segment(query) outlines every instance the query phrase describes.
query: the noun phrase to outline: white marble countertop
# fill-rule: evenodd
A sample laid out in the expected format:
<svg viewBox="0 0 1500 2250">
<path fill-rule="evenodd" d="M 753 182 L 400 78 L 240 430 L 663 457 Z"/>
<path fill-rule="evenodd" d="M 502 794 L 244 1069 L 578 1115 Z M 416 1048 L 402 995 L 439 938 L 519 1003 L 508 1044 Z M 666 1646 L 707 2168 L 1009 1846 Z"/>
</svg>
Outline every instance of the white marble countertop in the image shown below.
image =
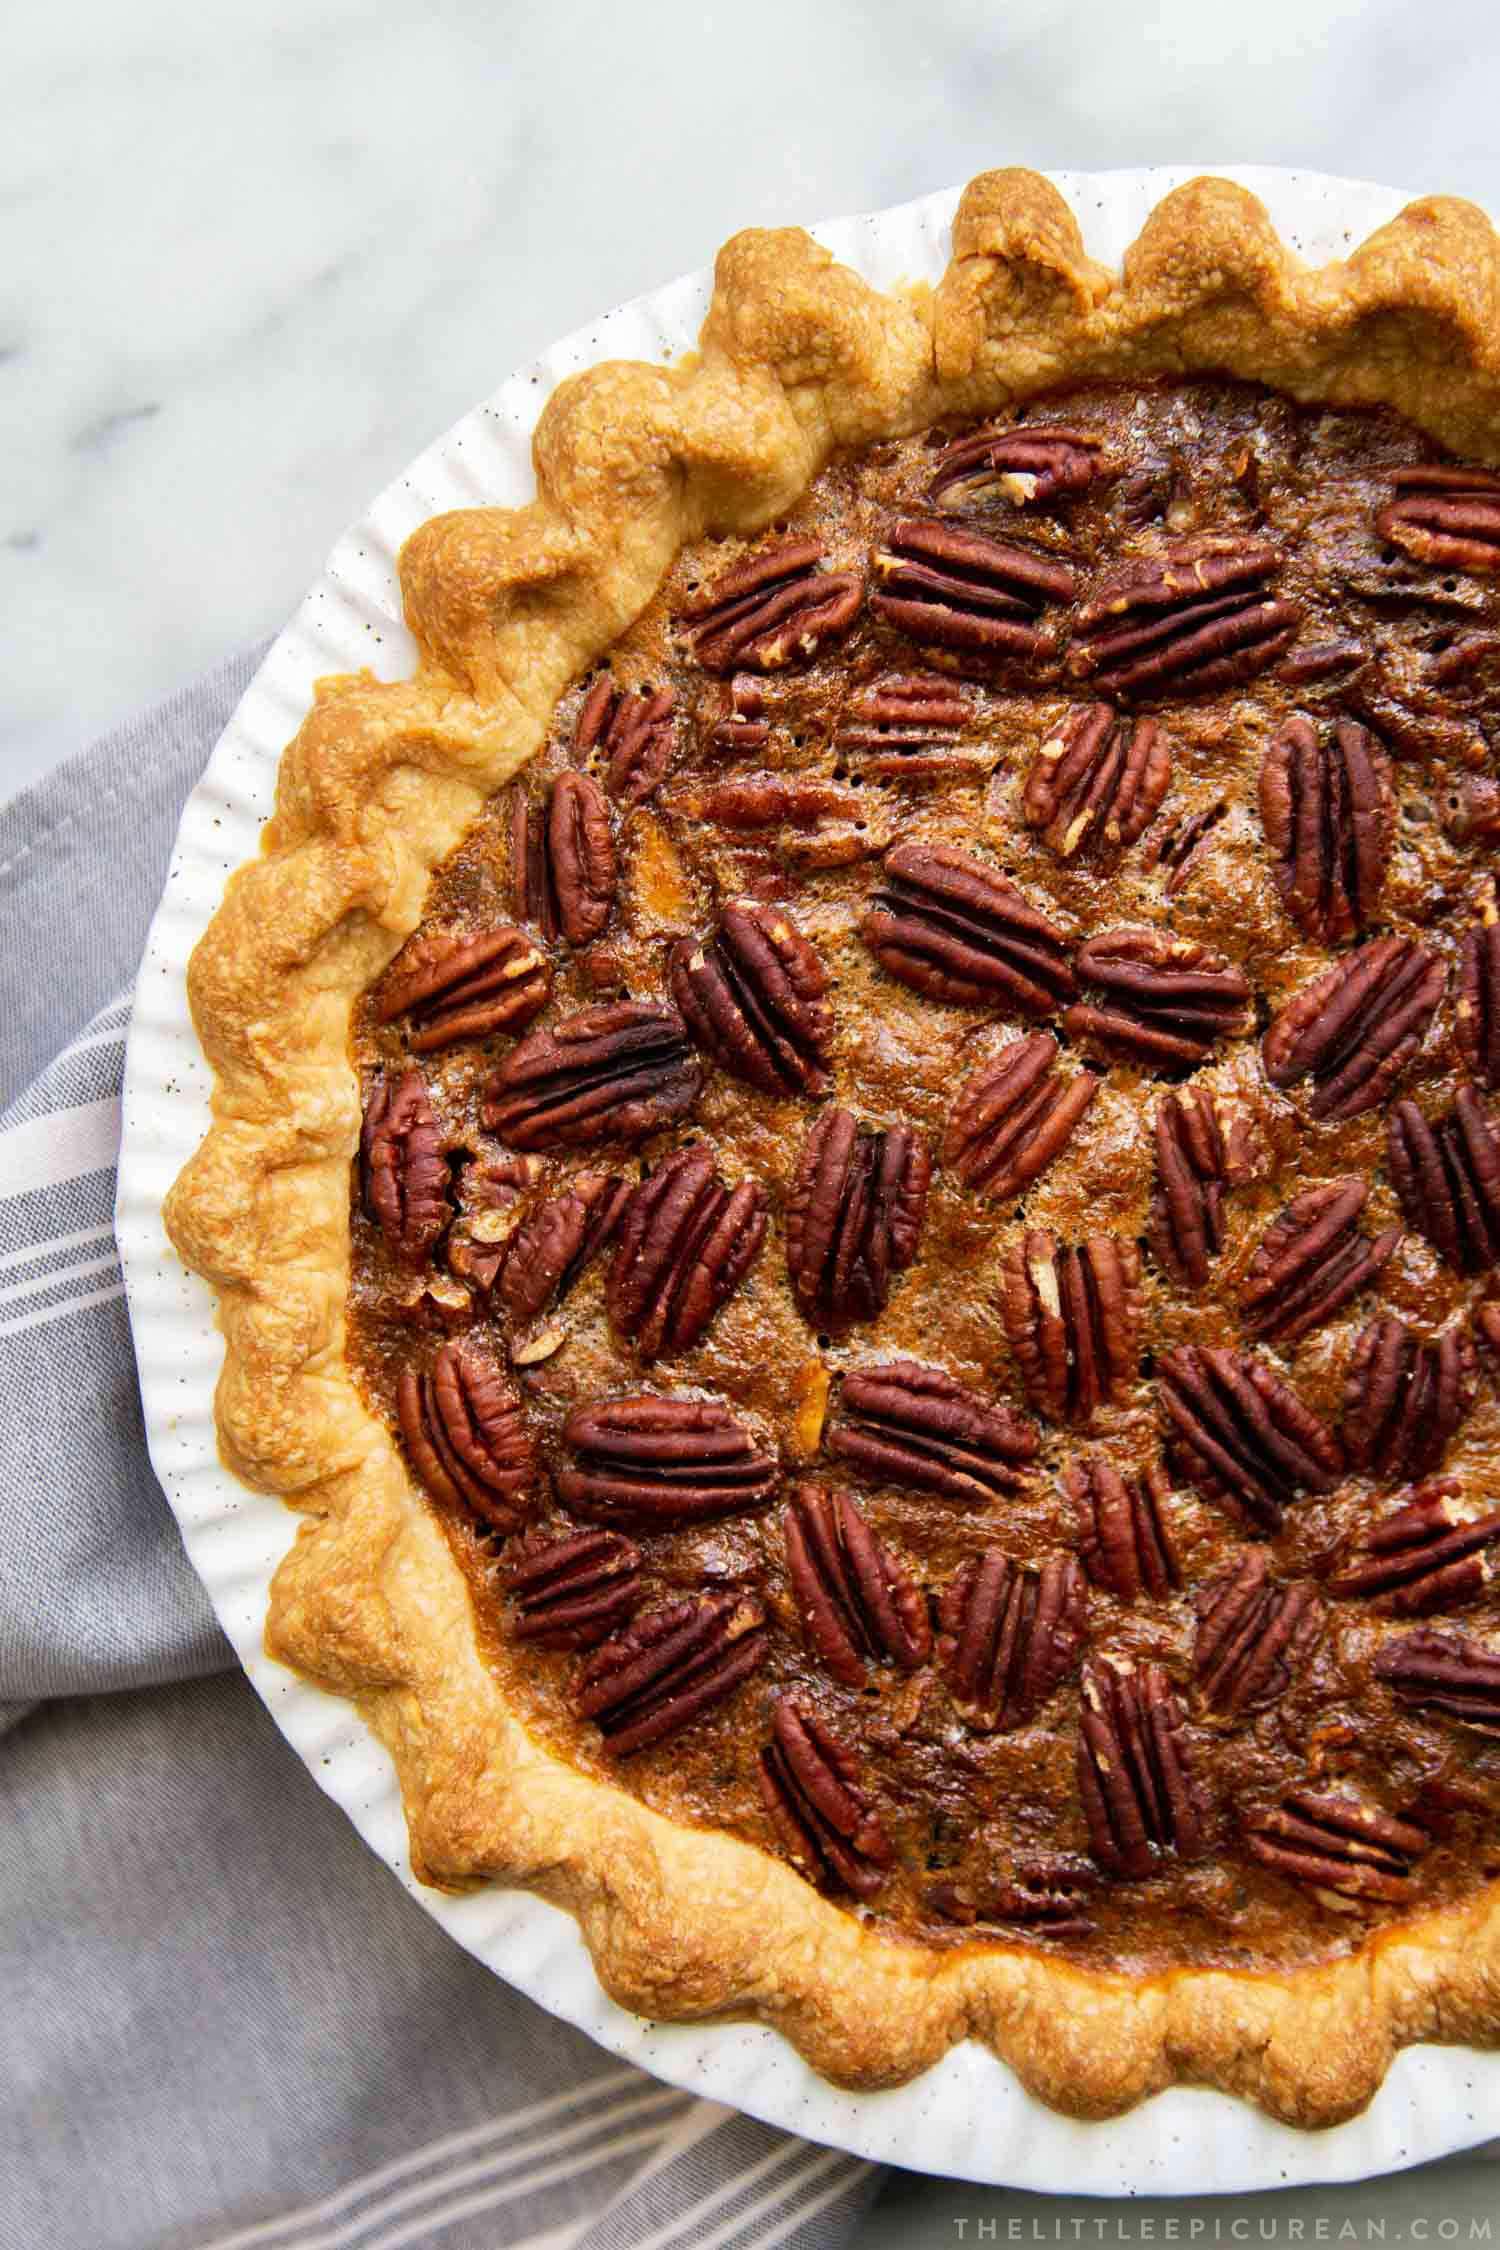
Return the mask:
<svg viewBox="0 0 1500 2250">
<path fill-rule="evenodd" d="M 37 776 L 113 722 L 282 622 L 344 523 L 428 440 L 520 360 L 608 305 L 702 262 L 736 225 L 803 221 L 896 202 L 1002 161 L 1085 166 L 1188 160 L 1286 163 L 1454 189 L 1500 205 L 1500 154 L 1492 124 L 1500 14 L 1471 0 L 1263 0 L 1234 20 L 1197 0 L 1121 10 L 1112 0 L 757 1 L 753 8 L 657 0 L 648 8 L 457 0 L 418 13 L 381 0 L 308 0 L 274 24 L 262 1 L 74 0 L 73 6 L 8 11 L 0 161 L 0 796 Z"/>
<path fill-rule="evenodd" d="M 278 21 L 251 0 L 74 0 L 72 7 L 9 11 L 0 141 L 0 799 L 38 777 L 112 723 L 283 621 L 343 525 L 423 444 L 518 362 L 608 305 L 702 262 L 736 225 L 801 222 L 899 201 L 1001 161 L 1084 167 L 1184 161 L 1285 163 L 1466 193 L 1500 211 L 1500 142 L 1493 127 L 1500 12 L 1467 0 L 1261 0 L 1234 20 L 1200 0 L 1122 10 L 1114 0 L 855 0 L 523 5 L 520 0 L 452 0 L 419 13 L 382 0 L 308 0 Z M 1488 2216 L 1494 2173 L 1473 2159 L 1379 2185 L 1183 2209 L 1181 2240 L 1437 2240 Z M 1160 2206 L 1094 2208 L 896 2177 L 866 2229 L 868 2244 L 1168 2240 Z"/>
</svg>

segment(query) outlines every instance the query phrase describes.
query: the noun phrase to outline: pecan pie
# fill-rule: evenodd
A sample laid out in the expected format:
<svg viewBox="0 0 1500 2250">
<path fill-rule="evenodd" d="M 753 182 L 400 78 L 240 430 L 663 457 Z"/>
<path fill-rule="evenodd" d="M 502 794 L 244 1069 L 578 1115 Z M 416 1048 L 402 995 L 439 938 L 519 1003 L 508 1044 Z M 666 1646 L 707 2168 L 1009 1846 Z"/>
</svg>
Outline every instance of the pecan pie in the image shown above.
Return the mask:
<svg viewBox="0 0 1500 2250">
<path fill-rule="evenodd" d="M 612 1994 L 665 2017 L 753 2009 L 846 2082 L 890 2083 L 972 2035 L 1052 2102 L 1101 2115 L 1177 2078 L 1219 2085 L 1308 2124 L 1357 2109 L 1402 2041 L 1500 2036 L 1500 1051 L 1500 781 L 1500 247 L 1467 205 L 1418 203 L 1338 270 L 1306 273 L 1243 190 L 1199 180 L 1158 207 L 1118 282 L 1085 258 L 1071 215 L 1036 176 L 998 172 L 966 191 L 949 271 L 930 300 L 881 299 L 799 234 L 741 236 L 724 251 L 699 357 L 679 370 L 606 367 L 563 386 L 538 429 L 536 505 L 437 518 L 404 551 L 417 677 L 328 683 L 287 757 L 262 860 L 237 876 L 192 968 L 193 1006 L 218 1082 L 218 1123 L 170 1199 L 175 1240 L 220 1289 L 228 1349 L 218 1420 L 230 1465 L 310 1512 L 275 1586 L 271 1646 L 360 1702 L 399 1766 L 417 1869 L 432 1881 L 525 1880 L 574 1910 Z"/>
</svg>

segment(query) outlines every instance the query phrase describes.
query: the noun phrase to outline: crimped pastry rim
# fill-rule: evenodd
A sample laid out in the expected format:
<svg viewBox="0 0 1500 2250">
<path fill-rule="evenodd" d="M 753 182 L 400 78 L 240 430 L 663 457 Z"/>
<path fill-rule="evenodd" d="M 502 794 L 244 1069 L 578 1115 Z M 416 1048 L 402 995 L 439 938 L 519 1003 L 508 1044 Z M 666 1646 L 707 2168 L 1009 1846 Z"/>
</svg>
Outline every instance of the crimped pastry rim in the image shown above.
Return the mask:
<svg viewBox="0 0 1500 2250">
<path fill-rule="evenodd" d="M 951 2036 L 982 2035 L 1042 2097 L 1085 2115 L 1110 2113 L 1175 2077 L 1207 2078 L 1302 2123 L 1322 2122 L 1347 2113 L 1370 2092 L 1383 2045 L 1418 2036 L 1431 2022 L 1429 1972 L 1438 1962 L 1447 1990 L 1447 2036 L 1482 2037 L 1493 2019 L 1477 1996 L 1460 1992 L 1476 1959 L 1496 1957 L 1486 1909 L 1481 1934 L 1475 1905 L 1430 1919 L 1419 1944 L 1378 1942 L 1367 1994 L 1309 1988 L 1365 1983 L 1341 1975 L 1353 1962 L 1287 1979 L 1241 1978 L 1184 1970 L 1137 1986 L 997 1949 L 980 1974 L 970 1955 L 873 1965 L 871 1947 L 896 1955 L 914 1951 L 858 1931 L 839 1910 L 819 1901 L 789 1872 L 730 1839 L 677 1828 L 616 1792 L 541 1760 L 529 1745 L 516 1745 L 516 1774 L 525 1777 L 529 1802 L 517 1809 L 493 1758 L 483 1768 L 476 1725 L 452 1727 L 439 1757 L 425 1747 L 451 1682 L 434 1683 L 423 1673 L 400 1599 L 411 1595 L 410 1571 L 423 1581 L 421 1617 L 434 1626 L 441 1571 L 433 1575 L 435 1529 L 398 1474 L 399 1490 L 383 1464 L 379 1493 L 348 1494 L 343 1478 L 342 1545 L 333 1516 L 320 1537 L 304 1538 L 278 1580 L 272 1644 L 313 1674 L 353 1692 L 395 1754 L 406 1786 L 415 1862 L 451 1879 L 544 1860 L 548 1871 L 542 1889 L 579 1912 L 608 1989 L 667 2013 L 751 2002 L 832 2076 L 859 2084 L 887 2083 L 925 2065 Z M 1271 335 L 1302 379 L 1326 380 L 1327 341 L 1347 322 L 1355 293 L 1348 274 L 1336 290 L 1322 276 L 1293 279 L 1275 240 L 1254 224 L 1240 190 L 1220 186 L 1179 191 L 1158 208 L 1138 250 L 1130 286 L 1143 319 L 1126 338 L 1131 359 L 1090 366 L 1074 354 L 1045 361 L 1035 337 L 1026 346 L 1047 382 L 1084 372 L 1147 372 L 1162 318 L 1179 320 L 1211 257 L 1219 273 L 1238 271 L 1249 297 L 1232 307 L 1215 303 L 1208 320 L 1189 311 L 1186 335 L 1191 350 L 1202 350 L 1210 327 L 1216 354 L 1245 348 L 1247 303 L 1271 308 Z M 1437 414 L 1417 411 L 1418 394 L 1432 395 L 1433 373 L 1416 352 L 1359 355 L 1353 379 L 1362 385 L 1390 381 L 1408 389 L 1360 390 L 1360 397 L 1382 395 L 1464 451 L 1496 455 L 1478 433 L 1500 426 L 1496 351 L 1484 347 L 1481 331 L 1492 335 L 1500 269 L 1489 225 L 1469 207 L 1428 205 L 1409 224 L 1421 246 L 1385 229 L 1381 257 L 1367 261 L 1362 285 L 1385 321 L 1432 323 L 1438 235 L 1456 244 L 1471 269 L 1442 306 L 1444 322 L 1470 320 L 1472 347 L 1466 361 L 1454 360 L 1451 328 L 1440 328 L 1450 371 Z M 890 366 L 871 361 L 860 290 L 844 288 L 826 328 L 823 307 L 788 302 L 799 278 L 807 285 L 805 240 L 800 249 L 779 245 L 773 277 L 753 271 L 732 302 L 737 351 L 751 341 L 752 405 L 757 413 L 766 403 L 765 353 L 786 349 L 789 315 L 798 313 L 799 383 L 821 352 L 855 369 L 853 380 L 822 386 L 835 428 L 854 443 L 888 425 L 868 418 L 898 410 L 928 421 L 937 413 L 984 409 L 992 343 L 957 289 L 943 363 L 947 384 L 941 402 L 912 388 L 920 373 L 893 387 Z M 239 1173 L 214 1172 L 227 1144 L 223 1134 L 209 1158 L 200 1159 L 170 1203 L 181 1246 L 225 1278 L 239 1271 L 242 1285 L 225 1306 L 231 1352 L 225 1421 L 228 1448 L 261 1481 L 299 1482 L 340 1460 L 365 1459 L 362 1434 L 338 1411 L 290 1417 L 271 1399 L 279 1369 L 259 1351 L 269 1314 L 252 1274 L 265 1260 L 236 1265 L 250 1245 L 225 1224 L 221 1195 L 233 1199 Z M 360 830 L 359 808 L 351 794 L 340 811 L 339 790 L 371 722 L 358 690 L 324 700 L 306 734 L 319 745 L 289 786 L 300 790 L 321 834 L 301 847 L 306 865 L 332 900 L 383 887 L 393 947 L 415 916 L 412 871 L 389 865 L 392 855 Z M 1097 293 L 1100 273 L 1060 244 L 1052 192 L 1034 175 L 987 175 L 969 191 L 966 208 L 978 244 L 1023 241 L 1022 266 L 1030 281 L 1042 274 L 1053 296 L 1074 307 Z M 470 527 L 459 526 L 457 560 L 437 573 L 437 588 L 417 583 L 418 618 L 430 647 L 441 648 L 447 665 L 489 685 L 500 677 L 492 648 L 478 648 L 455 623 L 454 584 L 469 573 L 476 598 L 489 601 L 515 554 L 493 551 L 478 560 L 466 545 Z M 740 1945 L 717 1945 L 711 1959 L 638 1888 L 645 1868 L 648 1890 L 662 1880 L 680 1903 L 707 1889 L 736 1896 Z M 434 745 L 431 707 L 419 708 L 409 696 L 402 705 L 416 755 L 430 765 L 435 758 L 487 758 L 487 788 L 504 775 L 493 759 L 513 754 L 518 731 L 509 708 L 488 728 L 478 754 L 472 739 Z M 225 1009 L 222 990 L 207 997 L 199 975 L 200 1019 L 211 1041 L 238 1040 L 242 1057 L 266 1054 L 264 987 L 257 987 L 250 1014 Z M 342 1153 L 330 1155 L 344 1204 L 347 1127 L 327 1075 L 308 1074 L 305 1051 L 297 1059 L 318 1135 Z M 578 1790 L 593 1806 L 589 1826 L 597 1861 L 609 1860 L 610 1883 L 583 1851 L 566 1870 L 546 1853 L 540 1831 L 550 1823 L 570 1829 Z M 1054 1997 L 1081 1998 L 1083 1987 L 1092 2008 L 1111 2020 L 1106 2052 L 1079 2053 L 1076 2041 L 1058 2037 L 1060 2011 L 1049 2006 Z M 554 526 L 532 525 L 539 533 L 525 565 L 567 588 L 577 574 L 577 545 L 559 539 Z M 772 1994 L 756 1976 L 767 1956 L 755 1933 L 773 1926 L 781 1937 L 791 1928 L 808 1955 Z M 394 1536 L 384 1595 L 370 1572 L 348 1569 L 348 1546 L 367 1537 L 377 1499 L 380 1526 Z M 591 504 L 590 491 L 566 481 L 577 467 L 567 436 L 548 431 L 544 416 L 543 471 Z M 1297 1984 L 1303 2037 L 1293 2040 L 1265 2003 L 1274 1987 Z M 273 1128 L 261 1133 L 243 1119 L 231 1126 L 228 1139 L 257 1152 L 267 1182 L 278 1144 Z M 561 638 L 576 651 L 581 609 L 596 623 L 599 588 L 580 604 L 575 583 L 567 594 Z M 904 352 L 915 315 L 904 305 L 881 318 L 883 340 Z M 673 1987 L 663 1993 L 641 1939 L 645 1931 L 672 1953 Z M 661 371 L 647 369 L 632 411 L 652 413 L 661 397 Z M 253 1365 L 257 1400 L 247 1420 L 235 1404 L 235 1384 Z M 1351 2021 L 1350 2008 L 1361 2001 L 1358 2036 L 1341 2036 L 1328 2012 Z M 1264 356 L 1236 371 L 1277 379 Z M 752 1876 L 722 1863 L 724 1853 L 758 1863 Z M 288 1208 L 281 1202 L 271 1232 L 286 1240 Z M 310 1455 L 296 1437 L 315 1420 L 317 1443 Z M 327 1286 L 302 1303 L 315 1315 L 326 1305 Z M 367 692 L 370 702 L 396 703 L 403 692 Z M 1192 1996 L 1163 1990 L 1188 1981 L 1206 1989 Z M 242 1076 L 236 1097 L 247 1117 L 253 1108 Z M 389 1684 L 393 1663 L 403 1673 L 400 1690 Z M 605 418 L 623 419 L 617 394 Z M 638 1894 L 623 1913 L 616 1893 Z M 468 1612 L 448 1623 L 462 1635 Z M 309 883 L 302 882 L 299 910 L 305 913 Z M 283 816 L 280 839 L 285 844 L 291 822 Z M 545 717 L 549 693 L 534 706 Z M 331 710 L 338 723 L 317 728 Z M 804 404 L 818 385 L 800 391 Z M 743 457 L 729 473 L 743 474 Z M 1408 1963 L 1402 1949 L 1421 1954 Z"/>
</svg>

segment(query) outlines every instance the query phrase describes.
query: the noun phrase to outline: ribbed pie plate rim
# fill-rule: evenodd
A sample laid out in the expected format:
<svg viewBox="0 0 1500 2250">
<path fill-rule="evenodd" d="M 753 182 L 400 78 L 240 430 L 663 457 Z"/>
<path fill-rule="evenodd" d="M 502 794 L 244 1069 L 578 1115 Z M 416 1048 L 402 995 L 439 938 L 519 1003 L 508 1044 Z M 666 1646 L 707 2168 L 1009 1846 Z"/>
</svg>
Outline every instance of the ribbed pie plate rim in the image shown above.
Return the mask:
<svg viewBox="0 0 1500 2250">
<path fill-rule="evenodd" d="M 291 1510 L 238 1484 L 218 1462 L 211 1399 L 222 1356 L 208 1287 L 181 1267 L 162 1230 L 162 1197 L 207 1125 L 208 1075 L 186 1012 L 184 967 L 232 868 L 252 855 L 272 798 L 277 758 L 304 715 L 317 676 L 362 667 L 397 678 L 413 661 L 396 594 L 395 553 L 414 526 L 441 508 L 531 498 L 529 436 L 543 401 L 561 377 L 607 357 L 667 358 L 693 347 L 712 283 L 706 268 L 617 309 L 519 370 L 416 460 L 345 535 L 242 698 L 186 808 L 139 977 L 127 1057 L 117 1219 L 151 1453 L 191 1557 L 237 1655 L 279 1729 L 366 1842 L 455 1941 L 515 1988 L 659 2078 L 848 2152 L 952 2177 L 1071 2195 L 1189 2194 L 1369 2178 L 1472 2145 L 1500 2128 L 1500 2055 L 1430 2046 L 1404 2050 L 1363 2115 L 1322 2133 L 1298 2133 L 1217 2092 L 1174 2088 L 1107 2124 L 1067 2120 L 1034 2100 L 990 2052 L 966 2042 L 905 2088 L 850 2094 L 823 2082 L 776 2031 L 754 2024 L 655 2025 L 626 2013 L 603 1994 L 571 1917 L 524 1892 L 494 1888 L 454 1899 L 414 1882 L 393 1768 L 351 1708 L 269 1660 L 261 1644 L 270 1580 L 297 1527 Z M 1340 256 L 1410 198 L 1397 190 L 1313 173 L 1190 164 L 1133 171 L 1050 174 L 1079 217 L 1090 253 L 1114 267 L 1159 197 L 1203 170 L 1238 180 L 1261 197 L 1284 238 L 1313 264 Z M 958 191 L 951 188 L 889 210 L 815 226 L 819 241 L 881 288 L 940 276 Z"/>
</svg>

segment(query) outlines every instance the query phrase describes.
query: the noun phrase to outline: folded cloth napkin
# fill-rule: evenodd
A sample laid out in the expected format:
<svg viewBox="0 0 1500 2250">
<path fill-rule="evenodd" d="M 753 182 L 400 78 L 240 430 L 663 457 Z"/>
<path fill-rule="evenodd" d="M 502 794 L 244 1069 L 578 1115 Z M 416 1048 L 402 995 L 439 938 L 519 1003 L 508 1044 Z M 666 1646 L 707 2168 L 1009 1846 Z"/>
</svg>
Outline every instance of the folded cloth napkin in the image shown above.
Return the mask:
<svg viewBox="0 0 1500 2250">
<path fill-rule="evenodd" d="M 0 2073 L 0 2250 L 501 2250 L 748 2250 L 757 2245 L 835 2246 L 853 2238 L 879 2170 L 656 2083 L 512 1992 L 458 1949 L 371 1856 L 284 1743 L 241 1675 L 184 1554 L 146 1455 L 111 1215 L 129 989 L 184 798 L 259 660 L 253 651 L 109 739 L 0 812 L 0 1390 Z"/>
</svg>

